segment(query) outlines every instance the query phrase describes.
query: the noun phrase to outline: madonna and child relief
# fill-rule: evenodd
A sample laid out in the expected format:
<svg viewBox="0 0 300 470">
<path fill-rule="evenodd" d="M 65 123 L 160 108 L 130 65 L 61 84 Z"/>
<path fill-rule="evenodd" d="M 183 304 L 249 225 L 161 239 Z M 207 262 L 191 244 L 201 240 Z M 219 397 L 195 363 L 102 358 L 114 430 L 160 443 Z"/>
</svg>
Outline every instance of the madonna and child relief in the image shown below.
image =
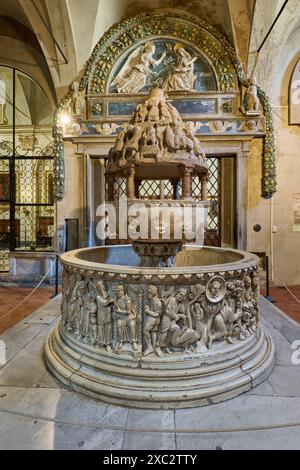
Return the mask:
<svg viewBox="0 0 300 470">
<path fill-rule="evenodd" d="M 193 91 L 216 90 L 216 85 L 214 75 L 210 66 L 198 53 L 187 46 L 178 42 L 170 40 L 166 41 L 159 40 L 155 41 L 148 41 L 131 52 L 127 56 L 121 63 L 115 73 L 110 85 L 109 91 L 120 93 L 135 93 L 147 91 L 152 87 L 160 87 L 167 91 Z"/>
</svg>

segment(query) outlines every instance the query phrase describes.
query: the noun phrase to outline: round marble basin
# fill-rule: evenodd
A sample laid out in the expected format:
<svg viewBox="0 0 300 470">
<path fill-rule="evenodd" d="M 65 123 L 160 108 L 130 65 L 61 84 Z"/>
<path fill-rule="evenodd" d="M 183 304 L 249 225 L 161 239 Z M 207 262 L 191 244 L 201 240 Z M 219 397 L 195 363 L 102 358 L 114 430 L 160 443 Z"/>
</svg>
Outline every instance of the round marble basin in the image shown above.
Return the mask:
<svg viewBox="0 0 300 470">
<path fill-rule="evenodd" d="M 141 267 L 139 258 L 130 245 L 85 248 L 65 253 L 61 258 L 63 269 L 63 289 L 61 309 L 62 317 L 48 338 L 46 346 L 46 364 L 55 376 L 69 387 L 107 402 L 141 408 L 178 408 L 205 405 L 228 399 L 250 389 L 265 379 L 272 370 L 274 363 L 274 348 L 271 338 L 261 324 L 258 301 L 259 295 L 258 259 L 255 255 L 238 250 L 185 245 L 182 251 L 175 256 L 176 267 Z"/>
<path fill-rule="evenodd" d="M 205 273 L 207 266 L 233 265 L 238 262 L 251 264 L 257 266 L 258 258 L 254 255 L 248 252 L 229 249 L 202 246 L 184 245 L 181 252 L 177 253 L 175 257 L 176 266 L 172 268 L 172 272 L 168 267 L 166 272 L 170 275 L 174 273 L 174 269 L 179 272 L 180 270 L 186 272 L 186 267 L 195 268 L 197 271 L 203 269 Z M 131 245 L 116 245 L 112 246 L 85 248 L 68 252 L 61 256 L 61 263 L 78 262 L 79 264 L 82 262 L 92 263 L 94 268 L 98 268 L 109 269 L 113 265 L 116 270 L 115 266 L 120 266 L 121 270 L 124 266 L 130 267 L 139 268 L 140 261 L 139 257 Z M 226 266 L 229 270 L 230 266 Z M 155 268 L 160 270 L 163 268 Z"/>
</svg>

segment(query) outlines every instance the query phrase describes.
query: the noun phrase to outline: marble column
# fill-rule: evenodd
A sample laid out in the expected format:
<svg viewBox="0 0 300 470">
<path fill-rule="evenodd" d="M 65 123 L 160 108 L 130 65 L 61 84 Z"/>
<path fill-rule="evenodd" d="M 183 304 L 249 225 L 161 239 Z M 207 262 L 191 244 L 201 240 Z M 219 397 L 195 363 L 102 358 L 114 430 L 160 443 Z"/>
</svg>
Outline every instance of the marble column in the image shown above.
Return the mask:
<svg viewBox="0 0 300 470">
<path fill-rule="evenodd" d="M 185 167 L 183 173 L 183 185 L 182 198 L 185 199 L 190 199 L 191 197 L 191 177 L 193 169 L 191 168 Z"/>
<path fill-rule="evenodd" d="M 206 175 L 201 177 L 201 198 L 203 201 L 207 201 L 208 199 L 208 176 Z"/>
<path fill-rule="evenodd" d="M 80 203 L 79 232 L 79 242 L 81 247 L 87 247 L 97 245 L 100 243 L 96 240 L 95 226 L 95 222 L 97 206 L 104 202 L 104 165 L 99 159 L 86 154 L 81 154 L 79 163 L 80 167 L 80 173 L 79 188 L 81 188 L 80 195 Z"/>
<path fill-rule="evenodd" d="M 237 214 L 238 227 L 237 236 L 237 248 L 243 250 L 247 250 L 247 215 L 248 193 L 248 186 L 247 163 L 247 159 L 249 152 L 248 146 L 245 146 L 237 155 L 237 200 L 236 198 Z"/>
<path fill-rule="evenodd" d="M 164 198 L 164 194 L 165 182 L 164 180 L 160 180 L 160 199 L 163 200 Z"/>
<path fill-rule="evenodd" d="M 92 197 L 91 176 L 92 172 L 91 167 L 91 160 L 89 155 L 85 154 L 81 154 L 79 162 L 80 167 L 79 178 L 80 176 L 79 184 L 79 188 L 81 188 L 80 201 L 80 206 L 81 208 L 79 222 L 79 242 L 81 247 L 91 246 L 90 234 L 91 226 L 91 216 L 90 209 L 92 201 L 91 199 Z"/>
<path fill-rule="evenodd" d="M 135 171 L 134 167 L 132 167 L 128 170 L 127 183 L 127 195 L 128 199 L 134 199 L 135 195 L 135 178 L 134 180 L 135 175 Z"/>
</svg>

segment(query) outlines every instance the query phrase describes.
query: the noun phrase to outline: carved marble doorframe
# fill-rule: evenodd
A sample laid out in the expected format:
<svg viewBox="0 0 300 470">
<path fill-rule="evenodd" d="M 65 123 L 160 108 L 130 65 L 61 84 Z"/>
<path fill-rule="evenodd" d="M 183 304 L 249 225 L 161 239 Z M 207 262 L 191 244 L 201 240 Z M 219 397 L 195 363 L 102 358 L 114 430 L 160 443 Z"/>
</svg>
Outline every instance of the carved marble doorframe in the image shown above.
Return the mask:
<svg viewBox="0 0 300 470">
<path fill-rule="evenodd" d="M 77 146 L 76 153 L 78 157 L 79 173 L 78 186 L 80 197 L 80 206 L 79 211 L 80 215 L 79 232 L 79 241 L 81 247 L 98 246 L 103 245 L 102 241 L 96 239 L 95 228 L 96 211 L 98 206 L 105 201 L 105 178 L 104 174 L 105 168 L 105 158 L 107 158 L 109 149 L 113 140 L 111 138 L 108 143 L 102 139 L 91 139 L 87 142 L 86 138 L 82 139 L 73 139 L 72 142 Z"/>
<path fill-rule="evenodd" d="M 226 156 L 234 157 L 236 160 L 236 201 L 237 237 L 237 249 L 243 250 L 247 250 L 247 219 L 248 197 L 248 157 L 250 149 L 250 143 L 253 137 L 243 138 L 233 138 L 229 140 L 224 138 L 215 136 L 212 138 L 203 137 L 201 140 L 204 150 L 207 156 Z"/>
</svg>

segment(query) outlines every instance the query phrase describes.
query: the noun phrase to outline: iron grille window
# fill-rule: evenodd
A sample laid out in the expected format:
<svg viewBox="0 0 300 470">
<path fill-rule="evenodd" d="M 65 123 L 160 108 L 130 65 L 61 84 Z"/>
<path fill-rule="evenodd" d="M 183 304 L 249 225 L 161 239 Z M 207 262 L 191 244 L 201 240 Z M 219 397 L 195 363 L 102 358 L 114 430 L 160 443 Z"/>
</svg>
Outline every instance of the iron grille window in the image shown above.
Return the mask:
<svg viewBox="0 0 300 470">
<path fill-rule="evenodd" d="M 4 66 L 0 66 L 0 272 L 9 271 L 9 252 L 17 250 L 32 251 L 53 251 L 55 222 L 53 191 L 53 174 L 54 166 L 51 130 L 51 109 L 48 99 L 40 86 L 28 76 L 18 70 Z"/>
<path fill-rule="evenodd" d="M 216 157 L 208 157 L 209 172 L 208 193 L 208 199 L 210 202 L 210 206 L 208 210 L 208 214 L 207 227 L 205 238 L 205 244 L 213 246 L 221 246 L 221 238 L 220 230 L 221 232 L 220 219 L 220 158 Z"/>
<path fill-rule="evenodd" d="M 105 199 L 106 201 L 119 199 L 122 196 L 126 196 L 127 192 L 127 187 L 126 178 L 117 178 L 113 175 L 106 175 L 105 182 Z M 109 192 L 112 191 L 112 193 Z"/>
</svg>

